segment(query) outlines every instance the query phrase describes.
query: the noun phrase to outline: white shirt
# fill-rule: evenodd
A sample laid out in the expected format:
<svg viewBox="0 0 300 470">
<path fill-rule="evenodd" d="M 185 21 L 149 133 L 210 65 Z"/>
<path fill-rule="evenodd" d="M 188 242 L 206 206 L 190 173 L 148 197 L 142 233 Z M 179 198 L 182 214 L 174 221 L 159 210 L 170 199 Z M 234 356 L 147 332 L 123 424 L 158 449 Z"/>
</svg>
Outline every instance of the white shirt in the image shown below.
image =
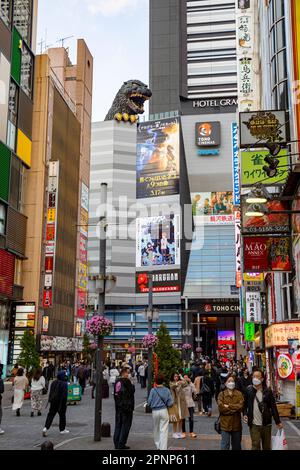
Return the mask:
<svg viewBox="0 0 300 470">
<path fill-rule="evenodd" d="M 253 416 L 253 424 L 258 426 L 262 426 L 263 424 L 262 415 L 259 409 L 257 400 L 258 398 L 259 403 L 260 401 L 261 403 L 263 399 L 263 395 L 261 390 L 258 390 L 256 394 L 257 399 L 255 397 L 254 401 Z"/>
<path fill-rule="evenodd" d="M 110 372 L 110 383 L 112 384 L 116 382 L 116 379 L 119 375 L 119 373 L 117 369 L 111 369 Z"/>
<path fill-rule="evenodd" d="M 142 365 L 138 368 L 138 372 L 140 376 L 144 377 L 145 375 L 145 367 L 146 366 Z"/>
<path fill-rule="evenodd" d="M 42 375 L 38 381 L 32 379 L 31 386 L 31 391 L 38 391 L 43 389 L 44 387 L 45 389 L 45 379 Z"/>
</svg>

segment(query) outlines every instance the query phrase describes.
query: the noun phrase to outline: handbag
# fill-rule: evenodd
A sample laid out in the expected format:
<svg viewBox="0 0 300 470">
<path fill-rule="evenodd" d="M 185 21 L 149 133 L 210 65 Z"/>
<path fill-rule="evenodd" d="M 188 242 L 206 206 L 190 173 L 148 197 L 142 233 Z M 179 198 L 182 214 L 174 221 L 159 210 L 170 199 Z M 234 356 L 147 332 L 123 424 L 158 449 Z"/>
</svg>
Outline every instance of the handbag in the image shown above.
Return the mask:
<svg viewBox="0 0 300 470">
<path fill-rule="evenodd" d="M 221 434 L 221 430 L 220 415 L 219 415 L 218 419 L 215 421 L 214 426 L 215 431 L 219 434 Z"/>
<path fill-rule="evenodd" d="M 169 415 L 169 422 L 172 423 L 176 423 L 180 421 L 179 413 L 178 408 L 176 404 L 174 404 L 170 407 L 167 407 L 167 404 L 157 391 L 157 389 L 154 389 L 157 394 L 166 407 Z"/>
</svg>

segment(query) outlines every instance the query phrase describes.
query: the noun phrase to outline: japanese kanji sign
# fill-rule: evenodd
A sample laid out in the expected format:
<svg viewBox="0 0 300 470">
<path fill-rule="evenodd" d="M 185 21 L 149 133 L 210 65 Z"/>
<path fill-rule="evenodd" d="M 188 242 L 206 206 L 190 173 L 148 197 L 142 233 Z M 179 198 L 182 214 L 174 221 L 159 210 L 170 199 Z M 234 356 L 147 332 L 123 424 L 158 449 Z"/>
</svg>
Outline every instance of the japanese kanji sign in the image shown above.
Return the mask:
<svg viewBox="0 0 300 470">
<path fill-rule="evenodd" d="M 280 165 L 277 176 L 272 178 L 268 178 L 263 168 L 266 164 L 264 160 L 269 154 L 269 152 L 264 150 L 259 150 L 255 151 L 241 151 L 241 186 L 252 186 L 257 183 L 262 183 L 268 186 L 283 184 L 287 178 L 289 171 L 289 166 L 288 168 L 289 160 L 287 150 L 283 150 L 279 153 L 280 161 Z"/>
</svg>

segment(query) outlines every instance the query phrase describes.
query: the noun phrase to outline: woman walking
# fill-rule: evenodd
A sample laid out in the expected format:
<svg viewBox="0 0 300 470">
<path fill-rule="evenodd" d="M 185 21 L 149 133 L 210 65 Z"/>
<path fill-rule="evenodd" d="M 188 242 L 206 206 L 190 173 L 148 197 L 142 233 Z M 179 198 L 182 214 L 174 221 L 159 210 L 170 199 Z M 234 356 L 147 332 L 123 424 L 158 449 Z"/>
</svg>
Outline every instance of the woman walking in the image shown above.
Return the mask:
<svg viewBox="0 0 300 470">
<path fill-rule="evenodd" d="M 221 444 L 221 450 L 230 450 L 230 445 L 233 450 L 241 450 L 242 430 L 242 421 L 241 416 L 244 406 L 244 401 L 243 394 L 236 389 L 235 381 L 233 376 L 229 375 L 225 383 L 226 389 L 219 394 L 218 400 L 218 404 L 220 415 L 220 423 L 222 439 Z"/>
<path fill-rule="evenodd" d="M 202 381 L 203 375 L 202 377 L 202 372 L 200 372 L 196 374 L 196 376 L 194 382 L 196 392 L 196 402 L 198 406 L 198 412 L 200 416 L 202 416 L 204 412 L 202 401 L 202 394 L 201 389 Z"/>
<path fill-rule="evenodd" d="M 16 412 L 16 416 L 20 417 L 20 411 L 23 405 L 24 398 L 24 394 L 29 384 L 27 377 L 24 374 L 24 370 L 20 367 L 17 372 L 17 374 L 13 381 L 14 392 L 12 410 Z"/>
<path fill-rule="evenodd" d="M 206 369 L 203 376 L 202 381 L 201 389 L 203 404 L 204 412 L 209 416 L 207 417 L 211 417 L 212 411 L 212 398 L 214 394 L 214 382 L 210 375 L 210 371 Z"/>
<path fill-rule="evenodd" d="M 189 375 L 185 374 L 183 378 L 187 385 L 183 390 L 185 395 L 186 404 L 188 408 L 189 416 L 189 425 L 190 437 L 195 438 L 198 436 L 193 432 L 194 430 L 194 419 L 195 403 L 193 397 L 195 395 L 196 391 L 195 385 L 193 384 Z M 184 418 L 182 421 L 182 431 L 183 437 L 186 437 L 186 421 Z"/>
<path fill-rule="evenodd" d="M 109 373 L 110 377 L 109 382 L 112 386 L 112 387 L 114 391 L 114 386 L 116 382 L 117 377 L 120 375 L 118 370 L 115 365 L 115 363 L 113 363 L 112 367 Z M 114 395 L 114 392 L 113 393 Z"/>
<path fill-rule="evenodd" d="M 182 439 L 185 437 L 181 431 L 182 429 L 182 420 L 186 419 L 189 415 L 188 407 L 187 406 L 185 397 L 184 388 L 187 387 L 187 383 L 183 380 L 180 380 L 180 375 L 176 372 L 171 375 L 170 388 L 172 395 L 173 401 L 177 408 L 179 419 L 177 423 L 173 423 L 173 439 Z"/>
<path fill-rule="evenodd" d="M 34 412 L 37 412 L 37 416 L 41 416 L 42 407 L 43 403 L 42 398 L 43 392 L 43 388 L 44 390 L 46 386 L 45 377 L 41 374 L 43 374 L 42 368 L 38 368 L 33 376 L 31 383 L 31 417 L 34 417 Z"/>
<path fill-rule="evenodd" d="M 159 373 L 156 379 L 157 388 L 153 388 L 150 393 L 148 401 L 148 404 L 152 410 L 152 412 L 154 427 L 153 431 L 154 435 L 154 440 L 157 450 L 168 450 L 168 437 L 169 419 L 168 408 L 173 405 L 173 399 L 171 393 L 169 389 L 163 385 L 164 381 L 164 375 Z"/>
</svg>

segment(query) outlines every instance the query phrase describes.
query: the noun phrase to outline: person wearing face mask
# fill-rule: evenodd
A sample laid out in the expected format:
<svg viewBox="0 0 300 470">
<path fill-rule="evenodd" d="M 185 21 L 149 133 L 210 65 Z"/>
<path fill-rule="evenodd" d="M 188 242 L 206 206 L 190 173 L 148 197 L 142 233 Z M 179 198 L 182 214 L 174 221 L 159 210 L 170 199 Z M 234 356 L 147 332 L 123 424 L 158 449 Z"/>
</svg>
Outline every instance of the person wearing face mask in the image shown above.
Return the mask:
<svg viewBox="0 0 300 470">
<path fill-rule="evenodd" d="M 251 385 L 252 383 L 252 381 L 251 376 L 247 367 L 245 367 L 242 369 L 237 381 L 237 389 L 245 396 L 247 389 L 247 387 Z"/>
<path fill-rule="evenodd" d="M 231 375 L 229 375 L 226 380 L 225 385 L 225 390 L 220 393 L 218 399 L 218 406 L 220 414 L 220 423 L 222 439 L 221 442 L 221 450 L 230 450 L 230 445 L 232 450 L 241 450 L 242 430 L 242 413 L 244 406 L 244 399 L 242 393 L 236 389 L 235 378 Z"/>
<path fill-rule="evenodd" d="M 252 450 L 271 450 L 272 422 L 272 418 L 273 418 L 279 430 L 283 428 L 279 415 L 274 396 L 272 390 L 265 385 L 264 373 L 260 370 L 256 370 L 253 374 L 252 383 L 247 389 L 245 398 L 244 421 L 249 425 L 252 444 Z"/>
</svg>

